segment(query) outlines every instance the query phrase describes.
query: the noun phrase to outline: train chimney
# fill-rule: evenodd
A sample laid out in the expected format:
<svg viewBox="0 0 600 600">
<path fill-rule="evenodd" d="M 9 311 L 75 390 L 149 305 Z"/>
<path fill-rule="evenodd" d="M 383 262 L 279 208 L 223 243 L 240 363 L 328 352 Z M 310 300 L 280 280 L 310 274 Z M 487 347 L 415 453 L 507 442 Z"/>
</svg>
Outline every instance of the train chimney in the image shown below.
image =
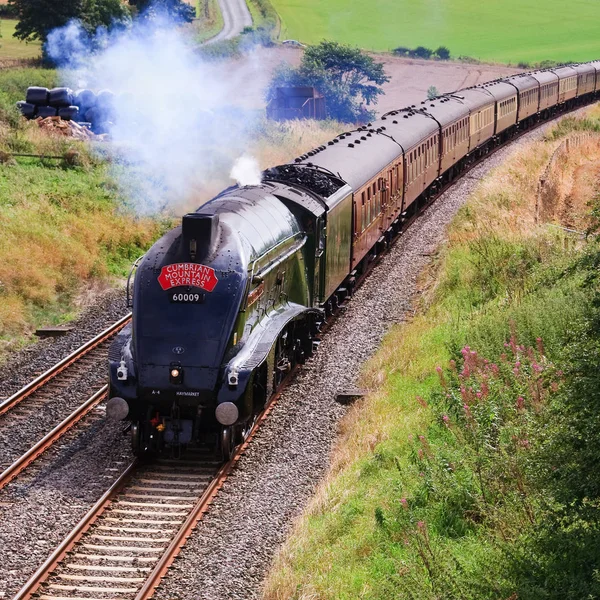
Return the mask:
<svg viewBox="0 0 600 600">
<path fill-rule="evenodd" d="M 189 213 L 184 216 L 182 220 L 182 240 L 192 260 L 198 259 L 201 260 L 212 254 L 218 245 L 219 231 L 219 216 L 199 213 Z"/>
</svg>

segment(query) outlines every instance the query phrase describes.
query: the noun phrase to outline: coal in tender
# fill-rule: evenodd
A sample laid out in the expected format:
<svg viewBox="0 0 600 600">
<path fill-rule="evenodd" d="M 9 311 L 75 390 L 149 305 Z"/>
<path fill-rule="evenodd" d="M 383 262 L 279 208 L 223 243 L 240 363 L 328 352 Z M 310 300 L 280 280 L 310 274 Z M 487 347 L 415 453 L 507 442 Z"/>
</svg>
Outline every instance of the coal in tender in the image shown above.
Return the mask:
<svg viewBox="0 0 600 600">
<path fill-rule="evenodd" d="M 15 104 L 23 116 L 29 119 L 34 118 L 36 111 L 36 106 L 33 104 L 24 101 L 20 101 Z"/>
<path fill-rule="evenodd" d="M 89 109 L 95 106 L 97 101 L 96 94 L 92 91 L 88 89 L 81 89 L 76 92 L 74 96 L 74 100 L 73 104 L 79 107 L 80 111 L 84 113 Z"/>
<path fill-rule="evenodd" d="M 61 119 L 69 121 L 71 120 L 75 121 L 79 121 L 79 108 L 76 106 L 68 106 L 70 107 L 65 107 L 58 109 L 58 115 Z"/>
<path fill-rule="evenodd" d="M 30 86 L 32 87 L 28 87 L 26 94 L 26 103 L 33 104 L 39 106 L 44 106 L 48 104 L 48 98 L 49 92 L 47 88 L 35 86 Z"/>
<path fill-rule="evenodd" d="M 329 197 L 342 187 L 343 182 L 336 177 L 327 173 L 311 167 L 287 164 L 266 170 L 263 174 L 263 179 L 267 181 L 281 181 L 290 184 L 298 184 L 309 189 L 322 197 Z"/>
<path fill-rule="evenodd" d="M 50 117 L 57 116 L 57 108 L 50 106 L 39 106 L 37 110 L 37 112 L 36 116 L 38 117 L 45 118 Z"/>
<path fill-rule="evenodd" d="M 73 93 L 71 89 L 66 87 L 58 87 L 50 90 L 48 94 L 48 105 L 58 108 L 67 107 L 73 105 Z"/>
</svg>

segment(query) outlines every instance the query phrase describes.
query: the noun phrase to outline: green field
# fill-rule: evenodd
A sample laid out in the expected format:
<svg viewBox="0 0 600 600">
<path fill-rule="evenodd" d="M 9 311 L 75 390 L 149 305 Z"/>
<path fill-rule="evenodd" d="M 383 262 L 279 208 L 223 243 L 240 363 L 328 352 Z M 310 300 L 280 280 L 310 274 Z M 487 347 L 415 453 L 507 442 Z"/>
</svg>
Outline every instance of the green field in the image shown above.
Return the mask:
<svg viewBox="0 0 600 600">
<path fill-rule="evenodd" d="M 0 21 L 0 33 L 2 37 L 0 39 L 0 60 L 5 59 L 19 59 L 36 58 L 40 56 L 41 45 L 38 43 L 25 43 L 20 41 L 13 37 L 13 35 L 17 21 L 15 20 L 4 19 Z"/>
<path fill-rule="evenodd" d="M 580 61 L 600 58 L 600 40 L 598 34 L 598 24 L 600 20 L 600 3 L 581 0 L 566 2 L 562 0 L 499 0 L 483 2 L 474 0 L 345 0 L 271 0 L 282 20 L 281 39 L 296 39 L 305 43 L 316 43 L 324 39 L 331 39 L 376 51 L 387 51 L 399 46 L 415 47 L 421 45 L 434 49 L 441 45 L 447 46 L 454 57 L 464 55 L 487 61 L 512 63 L 548 60 L 565 61 Z"/>
</svg>

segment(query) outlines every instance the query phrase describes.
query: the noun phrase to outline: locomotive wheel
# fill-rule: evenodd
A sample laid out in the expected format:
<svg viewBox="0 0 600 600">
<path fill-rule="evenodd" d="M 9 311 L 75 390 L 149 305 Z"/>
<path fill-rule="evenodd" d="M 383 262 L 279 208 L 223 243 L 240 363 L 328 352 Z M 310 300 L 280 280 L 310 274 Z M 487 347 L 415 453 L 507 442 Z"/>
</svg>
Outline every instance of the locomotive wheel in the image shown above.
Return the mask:
<svg viewBox="0 0 600 600">
<path fill-rule="evenodd" d="M 225 462 L 230 460 L 233 454 L 235 448 L 234 435 L 234 431 L 232 426 L 222 427 L 219 443 L 220 447 L 221 458 Z"/>
</svg>

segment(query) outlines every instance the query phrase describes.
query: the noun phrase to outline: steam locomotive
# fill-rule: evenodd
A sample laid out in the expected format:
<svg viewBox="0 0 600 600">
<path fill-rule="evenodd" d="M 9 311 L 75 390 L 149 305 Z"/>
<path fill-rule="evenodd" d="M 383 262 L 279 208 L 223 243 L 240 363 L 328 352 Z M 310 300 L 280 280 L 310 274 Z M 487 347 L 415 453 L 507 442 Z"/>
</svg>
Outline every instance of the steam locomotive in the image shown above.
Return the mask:
<svg viewBox="0 0 600 600">
<path fill-rule="evenodd" d="M 600 91 L 600 60 L 518 75 L 451 93 L 383 115 L 380 119 L 339 136 L 289 163 L 264 171 L 261 185 L 229 188 L 194 212 L 183 217 L 181 226 L 167 233 L 145 254 L 135 273 L 132 323 L 118 335 L 109 352 L 110 387 L 109 416 L 130 419 L 133 449 L 138 454 L 180 448 L 194 442 L 215 439 L 225 460 L 247 433 L 255 418 L 292 368 L 310 357 L 321 324 L 351 292 L 371 261 L 388 247 L 410 217 L 471 164 L 514 135 L 560 113 L 597 99 Z"/>
</svg>

